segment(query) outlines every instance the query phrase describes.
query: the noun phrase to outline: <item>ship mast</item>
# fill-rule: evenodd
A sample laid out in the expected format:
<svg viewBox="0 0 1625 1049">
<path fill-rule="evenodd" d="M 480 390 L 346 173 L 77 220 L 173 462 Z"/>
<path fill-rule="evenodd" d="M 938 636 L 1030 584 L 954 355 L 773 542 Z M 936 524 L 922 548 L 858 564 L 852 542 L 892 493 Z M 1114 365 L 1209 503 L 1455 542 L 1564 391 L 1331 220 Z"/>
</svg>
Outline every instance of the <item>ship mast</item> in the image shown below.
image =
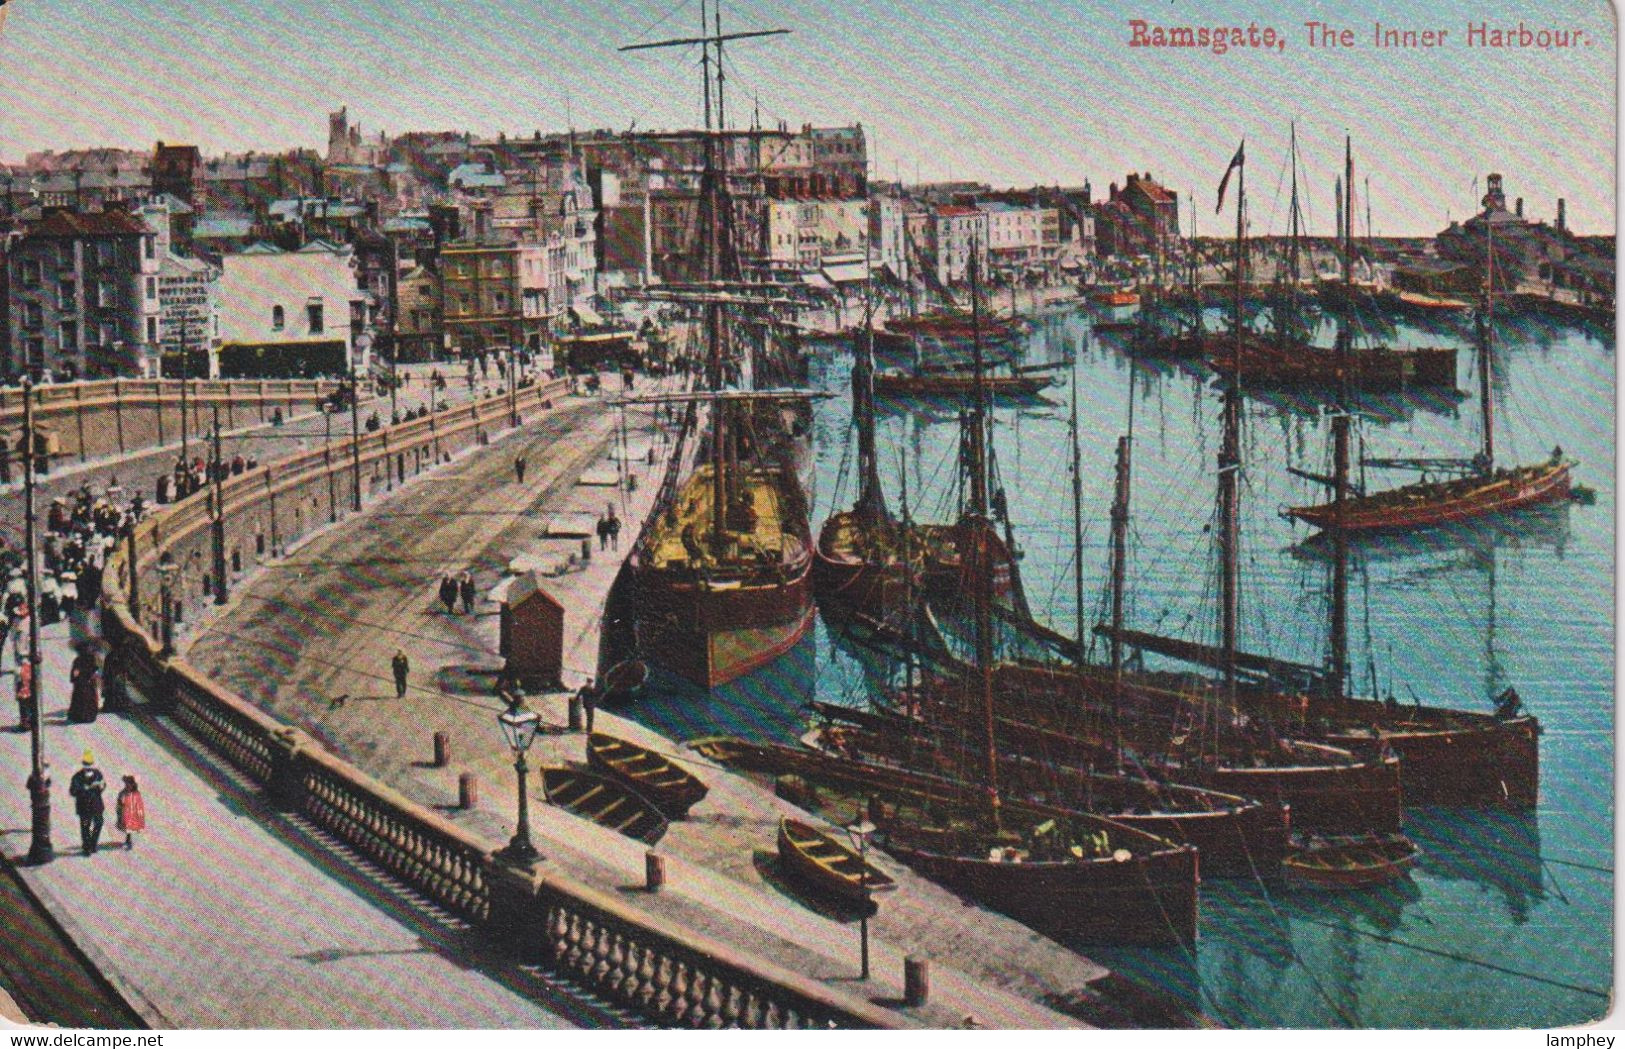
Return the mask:
<svg viewBox="0 0 1625 1049">
<path fill-rule="evenodd" d="M 859 477 L 859 490 L 854 510 L 863 525 L 884 522 L 888 517 L 878 473 L 875 424 L 873 378 L 874 374 L 874 309 L 871 258 L 872 237 L 865 237 L 865 310 L 864 335 L 857 348 L 852 376 L 854 419 L 856 423 Z M 872 194 L 868 203 L 873 208 Z"/>
<path fill-rule="evenodd" d="M 987 416 L 987 397 L 982 348 L 978 253 L 979 245 L 972 240 L 969 264 L 972 308 L 972 329 L 973 401 L 969 418 L 970 512 L 964 530 L 973 553 L 971 567 L 974 580 L 975 630 L 975 654 L 983 712 L 986 789 L 990 825 L 996 832 L 1000 825 L 1000 804 L 992 690 L 993 659 L 991 594 L 993 566 L 991 562 L 988 479 L 984 439 Z"/>
<path fill-rule="evenodd" d="M 1494 300 L 1494 262 L 1492 208 L 1487 205 L 1485 215 L 1486 239 L 1486 279 L 1484 303 L 1477 322 L 1479 352 L 1480 396 L 1482 419 L 1482 446 L 1479 463 L 1480 472 L 1486 476 L 1493 471 L 1494 457 L 1494 421 L 1491 374 L 1491 348 Z"/>
<path fill-rule="evenodd" d="M 1346 312 L 1341 314 L 1336 346 L 1337 360 L 1338 398 L 1331 421 L 1333 442 L 1333 565 L 1329 630 L 1329 664 L 1326 688 L 1334 700 L 1345 696 L 1348 661 L 1348 539 L 1344 524 L 1345 505 L 1349 482 L 1350 420 L 1348 406 L 1351 335 Z M 1347 185 L 1353 186 L 1352 137 L 1346 136 L 1345 178 Z M 1352 270 L 1345 252 L 1344 287 L 1348 302 L 1352 303 Z M 1343 199 L 1345 229 L 1352 228 L 1353 200 L 1350 192 Z"/>
<path fill-rule="evenodd" d="M 1221 641 L 1225 687 L 1233 705 L 1236 683 L 1237 628 L 1239 617 L 1238 579 L 1239 545 L 1238 475 L 1240 470 L 1239 436 L 1241 408 L 1240 378 L 1243 338 L 1243 275 L 1245 264 L 1244 218 L 1245 204 L 1245 160 L 1244 147 L 1238 151 L 1238 184 L 1234 276 L 1232 367 L 1223 393 L 1223 432 L 1219 460 L 1219 503 L 1221 522 Z"/>
<path fill-rule="evenodd" d="M 704 105 L 703 160 L 699 208 L 704 283 L 713 290 L 722 279 L 737 279 L 737 274 L 725 272 L 723 230 L 728 220 L 723 151 L 722 48 L 725 41 L 788 34 L 786 29 L 759 30 L 724 34 L 721 30 L 719 5 L 700 0 L 700 36 L 621 46 L 619 52 L 702 45 L 702 96 Z M 719 554 L 725 531 L 729 481 L 729 436 L 726 431 L 724 403 L 719 397 L 712 406 L 712 506 L 711 541 Z M 714 394 L 722 390 L 724 378 L 722 303 L 714 294 L 706 300 L 704 309 L 707 345 L 707 385 Z M 712 92 L 713 62 L 716 67 L 716 92 Z"/>
</svg>

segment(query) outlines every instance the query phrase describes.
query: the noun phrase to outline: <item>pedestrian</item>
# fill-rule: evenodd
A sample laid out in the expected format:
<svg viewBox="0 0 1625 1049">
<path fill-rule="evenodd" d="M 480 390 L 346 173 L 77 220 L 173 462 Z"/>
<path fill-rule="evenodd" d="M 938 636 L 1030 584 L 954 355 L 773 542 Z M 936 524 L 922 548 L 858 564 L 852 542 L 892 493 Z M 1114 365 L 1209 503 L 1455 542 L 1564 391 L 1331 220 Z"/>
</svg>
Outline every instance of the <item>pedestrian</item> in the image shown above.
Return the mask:
<svg viewBox="0 0 1625 1049">
<path fill-rule="evenodd" d="M 457 583 L 450 573 L 445 573 L 442 578 L 439 588 L 439 598 L 446 608 L 448 614 L 454 614 L 458 591 Z"/>
<path fill-rule="evenodd" d="M 609 529 L 607 517 L 599 517 L 596 528 L 597 534 L 600 541 L 600 551 L 607 550 L 609 537 Z"/>
<path fill-rule="evenodd" d="M 611 509 L 607 522 L 607 528 L 611 547 L 618 550 L 618 536 L 621 529 L 621 522 Z"/>
<path fill-rule="evenodd" d="M 589 679 L 583 686 L 580 692 L 581 704 L 585 719 L 585 730 L 589 735 L 593 732 L 595 712 L 598 696 L 598 688 L 596 679 Z"/>
<path fill-rule="evenodd" d="M 143 796 L 140 791 L 135 776 L 126 774 L 123 778 L 124 787 L 116 798 L 116 828 L 125 834 L 125 850 L 133 849 L 133 833 L 145 830 L 146 814 Z"/>
<path fill-rule="evenodd" d="M 75 773 L 70 782 L 70 793 L 75 800 L 76 813 L 79 818 L 83 853 L 88 857 L 96 851 L 104 820 L 104 800 L 105 780 L 100 770 L 95 767 L 93 752 L 87 749 L 83 755 L 81 769 Z"/>
<path fill-rule="evenodd" d="M 525 478 L 525 474 L 527 463 L 523 455 L 514 458 L 514 467 L 517 483 L 523 483 Z"/>
<path fill-rule="evenodd" d="M 98 692 L 99 662 L 93 650 L 88 645 L 80 650 L 73 661 L 70 672 L 72 687 L 68 716 L 69 721 L 80 724 L 89 724 L 95 721 L 100 709 Z"/>
<path fill-rule="evenodd" d="M 476 593 L 475 586 L 471 573 L 464 571 L 458 581 L 458 593 L 462 602 L 464 614 L 473 614 Z"/>
<path fill-rule="evenodd" d="M 15 673 L 15 696 L 19 711 L 19 731 L 28 732 L 33 729 L 36 715 L 33 694 L 33 669 L 32 662 L 25 659 L 18 664 Z"/>
<path fill-rule="evenodd" d="M 407 680 L 410 668 L 409 660 L 403 650 L 398 649 L 391 662 L 397 698 L 404 698 L 407 690 Z"/>
</svg>

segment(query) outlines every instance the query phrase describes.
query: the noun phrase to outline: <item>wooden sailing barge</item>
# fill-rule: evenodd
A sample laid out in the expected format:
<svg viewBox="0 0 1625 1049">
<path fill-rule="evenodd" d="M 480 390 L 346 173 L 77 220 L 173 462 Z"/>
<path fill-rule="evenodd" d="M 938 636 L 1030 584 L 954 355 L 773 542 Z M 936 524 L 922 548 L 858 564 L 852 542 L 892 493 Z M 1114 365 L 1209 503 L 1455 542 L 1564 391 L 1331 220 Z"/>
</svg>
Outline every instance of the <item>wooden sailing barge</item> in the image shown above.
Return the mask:
<svg viewBox="0 0 1625 1049">
<path fill-rule="evenodd" d="M 814 613 L 809 577 L 812 545 L 795 446 L 779 405 L 798 396 L 795 392 L 725 392 L 725 371 L 754 372 L 731 351 L 744 321 L 725 312 L 749 299 L 731 239 L 733 208 L 727 192 L 722 135 L 725 124 L 720 74 L 713 90 L 712 65 L 720 66 L 724 41 L 763 33 L 728 34 L 702 25 L 706 113 L 699 218 L 706 279 L 689 299 L 701 307 L 706 345 L 706 377 L 709 393 L 676 398 L 690 402 L 684 433 L 693 427 L 695 401 L 707 403 L 709 426 L 699 450 L 700 465 L 681 483 L 670 473 L 628 561 L 637 611 L 637 639 L 641 653 L 701 686 L 716 687 L 765 664 L 794 646 L 810 627 Z M 691 39 L 634 45 L 621 50 L 690 45 Z"/>
</svg>

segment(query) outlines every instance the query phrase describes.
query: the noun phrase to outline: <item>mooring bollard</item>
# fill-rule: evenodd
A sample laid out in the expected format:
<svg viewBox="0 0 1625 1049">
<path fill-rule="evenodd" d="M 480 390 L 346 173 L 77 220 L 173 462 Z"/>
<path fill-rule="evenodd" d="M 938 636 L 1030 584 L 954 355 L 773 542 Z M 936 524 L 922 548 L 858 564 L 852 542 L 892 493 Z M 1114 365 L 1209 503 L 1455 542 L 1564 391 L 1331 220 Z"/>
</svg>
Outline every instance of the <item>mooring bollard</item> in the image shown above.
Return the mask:
<svg viewBox="0 0 1625 1049">
<path fill-rule="evenodd" d="M 474 808 L 478 802 L 478 780 L 476 774 L 464 772 L 459 777 L 459 808 L 466 810 Z"/>
<path fill-rule="evenodd" d="M 652 893 L 658 891 L 665 884 L 665 876 L 664 857 L 652 851 L 648 851 L 645 856 L 646 862 L 646 890 Z"/>
<path fill-rule="evenodd" d="M 445 768 L 449 763 L 449 734 L 444 731 L 438 731 L 433 734 L 433 765 L 437 768 Z"/>
<path fill-rule="evenodd" d="M 907 955 L 904 960 L 904 1001 L 907 1006 L 922 1006 L 929 998 L 929 960 Z"/>
<path fill-rule="evenodd" d="M 590 562 L 592 552 L 591 539 L 583 539 L 581 542 L 581 558 L 583 562 Z"/>
</svg>

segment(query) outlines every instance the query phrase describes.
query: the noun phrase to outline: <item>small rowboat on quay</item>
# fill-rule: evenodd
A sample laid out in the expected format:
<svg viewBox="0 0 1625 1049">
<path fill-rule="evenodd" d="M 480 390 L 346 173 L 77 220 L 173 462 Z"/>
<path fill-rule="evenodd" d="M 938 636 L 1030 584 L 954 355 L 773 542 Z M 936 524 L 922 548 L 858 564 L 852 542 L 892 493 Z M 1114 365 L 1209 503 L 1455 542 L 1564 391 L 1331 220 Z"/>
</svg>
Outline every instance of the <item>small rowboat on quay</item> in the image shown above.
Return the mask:
<svg viewBox="0 0 1625 1049">
<path fill-rule="evenodd" d="M 785 817 L 781 819 L 778 832 L 779 860 L 785 871 L 824 895 L 860 905 L 870 904 L 870 893 L 895 889 L 896 881 L 872 864 L 864 862 L 856 852 L 811 825 Z"/>
<path fill-rule="evenodd" d="M 593 768 L 628 785 L 653 804 L 669 819 L 680 819 L 708 793 L 708 786 L 681 766 L 661 754 L 625 740 L 603 733 L 591 733 L 586 748 L 589 763 Z"/>
<path fill-rule="evenodd" d="M 668 828 L 667 820 L 654 804 L 627 785 L 593 773 L 568 767 L 544 767 L 541 771 L 544 794 L 551 803 L 575 815 L 651 845 L 659 841 Z"/>
<path fill-rule="evenodd" d="M 1351 838 L 1311 839 L 1307 845 L 1289 852 L 1282 865 L 1289 880 L 1317 888 L 1338 890 L 1359 889 L 1389 882 L 1404 876 L 1420 860 L 1421 850 L 1403 834 L 1388 834 Z"/>
</svg>

